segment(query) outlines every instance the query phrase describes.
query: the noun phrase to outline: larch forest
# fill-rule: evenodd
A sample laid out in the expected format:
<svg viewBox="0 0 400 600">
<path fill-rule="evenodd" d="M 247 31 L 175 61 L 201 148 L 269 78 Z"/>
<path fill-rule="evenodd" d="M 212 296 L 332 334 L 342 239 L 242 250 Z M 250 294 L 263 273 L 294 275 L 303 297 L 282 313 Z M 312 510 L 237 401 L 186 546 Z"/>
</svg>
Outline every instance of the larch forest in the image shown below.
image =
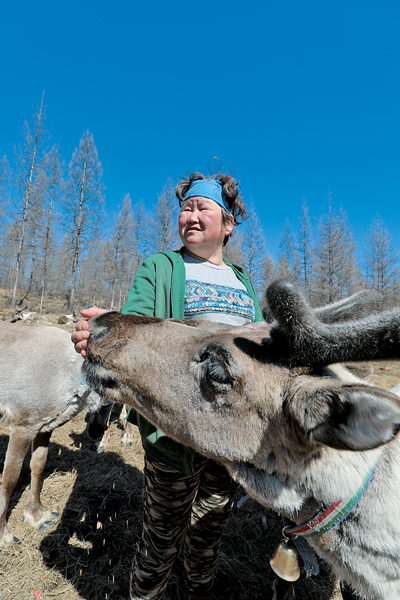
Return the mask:
<svg viewBox="0 0 400 600">
<path fill-rule="evenodd" d="M 43 100 L 31 122 L 25 122 L 22 138 L 12 157 L 4 156 L 0 159 L 0 283 L 10 308 L 16 310 L 29 298 L 34 299 L 33 311 L 50 312 L 52 297 L 62 298 L 65 312 L 73 313 L 86 306 L 95 305 L 108 309 L 121 310 L 136 272 L 145 257 L 156 252 L 180 247 L 176 224 L 179 207 L 176 199 L 173 179 L 168 179 L 149 210 L 142 200 L 132 202 L 129 191 L 120 199 L 118 211 L 111 225 L 105 211 L 105 190 L 101 164 L 92 134 L 88 130 L 84 133 L 67 167 L 60 155 L 57 145 L 50 146 L 48 133 L 45 128 L 45 108 Z M 305 201 L 299 214 L 286 221 L 275 257 L 270 253 L 260 220 L 252 203 L 247 206 L 248 218 L 237 228 L 224 250 L 226 258 L 245 267 L 260 297 L 270 281 L 277 277 L 290 277 L 299 283 L 314 307 L 333 302 L 367 287 L 378 289 L 385 295 L 387 306 L 397 305 L 400 301 L 399 254 L 388 230 L 379 215 L 374 218 L 365 234 L 364 249 L 357 248 L 345 210 L 336 206 L 332 194 L 328 193 L 319 216 L 311 218 Z"/>
</svg>

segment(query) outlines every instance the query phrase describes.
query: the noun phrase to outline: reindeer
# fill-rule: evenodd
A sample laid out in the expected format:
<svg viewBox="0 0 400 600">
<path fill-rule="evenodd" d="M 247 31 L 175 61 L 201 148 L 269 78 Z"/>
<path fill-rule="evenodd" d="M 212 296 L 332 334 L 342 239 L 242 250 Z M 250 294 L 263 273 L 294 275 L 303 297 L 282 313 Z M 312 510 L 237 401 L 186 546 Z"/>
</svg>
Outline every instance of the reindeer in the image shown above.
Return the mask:
<svg viewBox="0 0 400 600">
<path fill-rule="evenodd" d="M 166 321 L 155 318 L 106 313 L 91 320 L 88 353 L 83 370 L 88 385 L 109 399 L 126 403 L 139 411 L 165 433 L 205 455 L 223 463 L 236 481 L 258 502 L 288 517 L 304 530 L 317 522 L 316 514 L 344 499 L 353 498 L 352 510 L 330 530 L 312 530 L 308 540 L 313 549 L 332 566 L 337 576 L 367 600 L 393 600 L 400 597 L 400 443 L 396 435 L 400 427 L 400 401 L 397 395 L 361 382 L 338 362 L 400 357 L 400 309 L 358 317 L 357 302 L 343 318 L 355 316 L 354 320 L 330 324 L 332 316 L 329 307 L 316 313 L 308 305 L 299 290 L 291 282 L 279 281 L 269 287 L 267 294 L 268 303 L 276 320 L 270 327 L 265 323 L 211 332 L 187 325 L 194 323 Z"/>
<path fill-rule="evenodd" d="M 70 341 L 70 333 L 57 328 L 47 327 L 33 328 L 0 322 L 0 418 L 10 426 L 10 436 L 4 466 L 2 485 L 0 489 L 0 547 L 18 542 L 7 526 L 7 512 L 10 499 L 19 477 L 25 455 L 30 445 L 32 452 L 30 464 L 31 472 L 31 488 L 24 514 L 24 522 L 37 529 L 46 530 L 60 515 L 45 508 L 40 499 L 43 472 L 47 458 L 49 440 L 54 429 L 64 424 L 84 409 L 95 411 L 100 407 L 101 401 L 97 394 L 90 391 L 82 381 L 81 368 L 83 359 L 75 353 Z"/>
</svg>

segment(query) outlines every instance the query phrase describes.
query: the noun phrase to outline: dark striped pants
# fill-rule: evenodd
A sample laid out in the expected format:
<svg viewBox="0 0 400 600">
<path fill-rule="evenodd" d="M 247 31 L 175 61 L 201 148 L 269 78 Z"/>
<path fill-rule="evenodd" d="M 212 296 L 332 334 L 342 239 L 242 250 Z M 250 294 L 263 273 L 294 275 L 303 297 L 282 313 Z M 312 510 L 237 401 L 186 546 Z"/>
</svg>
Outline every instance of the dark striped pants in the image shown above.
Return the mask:
<svg viewBox="0 0 400 600">
<path fill-rule="evenodd" d="M 163 596 L 174 561 L 179 554 L 185 538 L 184 559 L 185 583 L 188 593 L 195 597 L 207 599 L 212 598 L 213 578 L 219 550 L 222 531 L 231 511 L 237 485 L 231 478 L 224 467 L 216 462 L 196 454 L 194 461 L 195 473 L 191 476 L 169 468 L 146 455 L 144 473 L 144 515 L 142 536 L 138 545 L 132 568 L 130 596 L 130 600 L 160 600 Z"/>
</svg>

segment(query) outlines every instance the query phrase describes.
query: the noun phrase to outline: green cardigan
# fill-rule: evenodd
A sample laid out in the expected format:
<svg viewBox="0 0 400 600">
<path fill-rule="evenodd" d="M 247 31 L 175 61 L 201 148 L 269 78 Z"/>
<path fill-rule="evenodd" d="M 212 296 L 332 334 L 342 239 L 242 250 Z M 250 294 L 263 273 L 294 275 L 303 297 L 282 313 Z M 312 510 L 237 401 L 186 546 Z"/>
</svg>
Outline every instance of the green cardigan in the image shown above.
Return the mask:
<svg viewBox="0 0 400 600">
<path fill-rule="evenodd" d="M 184 247 L 179 251 L 168 251 L 158 253 L 144 260 L 136 275 L 126 302 L 122 310 L 122 314 L 132 314 L 157 317 L 165 319 L 174 318 L 184 319 L 184 302 L 186 279 L 185 263 L 182 257 Z M 193 474 L 193 462 L 194 450 L 171 439 L 144 418 L 140 413 L 130 410 L 127 419 L 138 426 L 140 431 L 144 450 L 154 459 L 169 467 L 185 473 L 189 475 Z M 231 267 L 237 277 L 245 286 L 255 305 L 255 321 L 263 321 L 262 316 L 258 303 L 256 293 L 244 269 L 239 266 L 224 260 L 227 265 Z"/>
</svg>

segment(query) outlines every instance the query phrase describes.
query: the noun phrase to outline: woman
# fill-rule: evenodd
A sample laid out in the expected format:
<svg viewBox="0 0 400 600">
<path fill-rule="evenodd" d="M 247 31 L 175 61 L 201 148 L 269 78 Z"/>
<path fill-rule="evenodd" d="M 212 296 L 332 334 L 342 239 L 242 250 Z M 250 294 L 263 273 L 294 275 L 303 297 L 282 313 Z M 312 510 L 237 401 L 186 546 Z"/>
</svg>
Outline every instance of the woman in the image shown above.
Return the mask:
<svg viewBox="0 0 400 600">
<path fill-rule="evenodd" d="M 198 454 L 166 436 L 138 413 L 131 411 L 127 418 L 139 426 L 145 453 L 144 484 L 144 516 L 142 536 L 137 548 L 132 570 L 130 600 L 160 600 L 163 596 L 174 561 L 178 555 L 185 538 L 183 599 L 188 600 L 212 600 L 213 581 L 222 531 L 232 507 L 236 486 L 223 466 Z M 138 271 L 122 313 L 166 318 L 192 318 L 238 325 L 262 319 L 254 289 L 244 269 L 223 259 L 222 250 L 239 219 L 245 217 L 245 206 L 239 195 L 236 181 L 233 177 L 221 174 L 209 179 L 200 173 L 193 173 L 177 185 L 176 192 L 181 208 L 178 226 L 183 247 L 178 251 L 161 252 L 146 259 Z M 71 337 L 77 351 L 85 355 L 89 335 L 87 321 L 80 321 Z M 90 318 L 104 311 L 96 308 L 81 312 L 82 316 Z"/>
</svg>

